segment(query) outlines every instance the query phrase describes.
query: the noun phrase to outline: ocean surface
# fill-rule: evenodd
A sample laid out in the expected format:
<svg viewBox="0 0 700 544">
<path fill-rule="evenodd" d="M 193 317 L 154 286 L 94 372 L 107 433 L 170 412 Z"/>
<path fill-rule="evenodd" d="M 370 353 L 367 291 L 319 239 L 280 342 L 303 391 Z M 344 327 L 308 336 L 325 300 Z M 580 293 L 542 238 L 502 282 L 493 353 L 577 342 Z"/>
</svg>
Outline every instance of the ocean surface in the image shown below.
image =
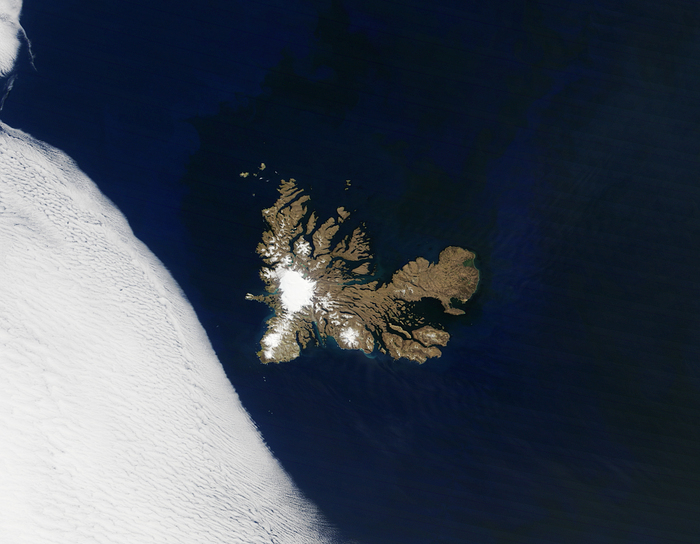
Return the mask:
<svg viewBox="0 0 700 544">
<path fill-rule="evenodd" d="M 35 55 L 33 70 L 26 49 L 0 119 L 68 153 L 126 216 L 135 233 L 167 266 L 193 305 L 233 385 L 267 443 L 298 486 L 343 535 L 363 543 L 695 543 L 700 535 L 700 204 L 700 4 L 685 1 L 515 2 L 282 0 L 255 3 L 73 0 L 25 2 L 22 21 Z M 275 202 L 277 182 L 292 176 L 311 196 L 310 206 L 324 219 L 340 205 L 353 212 L 350 223 L 367 225 L 381 281 L 418 255 L 433 261 L 448 244 L 474 250 L 482 281 L 464 316 L 440 316 L 439 303 L 423 308 L 452 334 L 442 357 L 421 365 L 327 347 L 312 347 L 294 362 L 261 366 L 255 355 L 269 309 L 243 296 L 262 290 L 256 246 L 264 228 L 260 210 Z M 267 166 L 261 177 L 240 178 L 239 172 L 255 171 L 261 162 Z"/>
</svg>

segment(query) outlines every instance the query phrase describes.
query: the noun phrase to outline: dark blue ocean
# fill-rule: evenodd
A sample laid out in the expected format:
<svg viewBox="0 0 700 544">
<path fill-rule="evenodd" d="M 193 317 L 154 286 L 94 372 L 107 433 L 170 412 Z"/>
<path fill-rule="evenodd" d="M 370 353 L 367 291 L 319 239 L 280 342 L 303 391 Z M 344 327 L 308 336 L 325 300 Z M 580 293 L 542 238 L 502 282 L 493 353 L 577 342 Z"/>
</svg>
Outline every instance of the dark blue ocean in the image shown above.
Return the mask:
<svg viewBox="0 0 700 544">
<path fill-rule="evenodd" d="M 165 263 L 190 299 L 243 403 L 285 470 L 344 536 L 366 544 L 656 543 L 700 542 L 700 44 L 700 3 L 682 0 L 549 2 L 517 1 L 265 0 L 261 2 L 26 0 L 21 20 L 34 49 L 36 71 L 25 49 L 0 119 L 66 151 L 126 215 L 136 235 Z M 259 210 L 274 203 L 278 179 L 293 177 L 312 195 L 311 205 L 323 219 L 341 205 L 354 212 L 350 222 L 367 224 L 381 280 L 418 255 L 432 260 L 449 244 L 475 251 L 482 283 L 463 315 L 442 320 L 452 337 L 442 357 L 420 365 L 326 347 L 309 349 L 297 361 L 261 366 L 255 355 L 269 309 L 243 297 L 262 288 L 256 247 L 264 227 Z M 264 178 L 240 178 L 263 162 L 267 165 Z M 422 308 L 432 317 L 440 317 L 438 303 Z"/>
</svg>

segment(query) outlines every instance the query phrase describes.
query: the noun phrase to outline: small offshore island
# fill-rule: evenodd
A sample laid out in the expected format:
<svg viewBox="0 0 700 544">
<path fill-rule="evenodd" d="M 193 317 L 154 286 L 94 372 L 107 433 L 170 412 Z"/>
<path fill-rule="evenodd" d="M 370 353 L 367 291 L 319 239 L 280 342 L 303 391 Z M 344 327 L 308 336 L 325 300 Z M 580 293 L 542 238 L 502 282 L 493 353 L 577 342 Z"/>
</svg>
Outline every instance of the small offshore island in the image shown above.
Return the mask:
<svg viewBox="0 0 700 544">
<path fill-rule="evenodd" d="M 390 283 L 379 285 L 370 272 L 372 257 L 364 230 L 360 226 L 333 246 L 333 238 L 350 215 L 343 207 L 337 209 L 337 218 L 332 217 L 319 225 L 314 211 L 308 217 L 305 203 L 311 198 L 298 188 L 294 179 L 282 180 L 279 188 L 280 196 L 276 203 L 261 213 L 269 226 L 256 250 L 266 264 L 259 272 L 269 294 L 256 296 L 247 293 L 246 298 L 266 303 L 276 313 L 266 321 L 267 330 L 262 338 L 258 355 L 262 363 L 285 362 L 297 358 L 310 341 L 323 342 L 331 336 L 342 349 L 361 350 L 368 354 L 377 349 L 395 359 L 403 358 L 422 363 L 429 358 L 442 356 L 438 346 L 445 346 L 450 338 L 448 333 L 425 324 L 423 319 L 412 311 L 409 304 L 427 298 L 439 299 L 446 313 L 455 315 L 464 314 L 463 310 L 453 307 L 451 300 L 466 302 L 476 290 L 480 275 L 474 264 L 475 254 L 463 248 L 450 246 L 441 251 L 437 264 L 419 257 L 394 273 Z"/>
</svg>

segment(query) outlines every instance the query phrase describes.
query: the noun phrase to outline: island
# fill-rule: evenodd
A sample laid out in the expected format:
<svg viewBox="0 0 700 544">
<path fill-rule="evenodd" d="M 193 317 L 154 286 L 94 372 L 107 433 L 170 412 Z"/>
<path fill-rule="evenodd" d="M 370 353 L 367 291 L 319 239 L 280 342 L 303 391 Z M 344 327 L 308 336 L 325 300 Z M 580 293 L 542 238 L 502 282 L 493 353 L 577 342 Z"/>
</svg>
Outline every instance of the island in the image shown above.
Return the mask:
<svg viewBox="0 0 700 544">
<path fill-rule="evenodd" d="M 295 359 L 310 342 L 324 345 L 331 336 L 340 348 L 371 353 L 376 349 L 396 359 L 405 358 L 422 364 L 429 358 L 440 357 L 450 337 L 449 333 L 426 323 L 424 318 L 416 313 L 414 303 L 429 298 L 438 300 L 447 314 L 460 315 L 465 311 L 454 306 L 455 302 L 464 303 L 472 297 L 478 286 L 479 272 L 474 264 L 475 254 L 463 248 L 452 246 L 443 249 L 436 264 L 418 257 L 393 274 L 390 283 L 382 283 L 374 277 L 369 242 L 363 226 L 359 226 L 334 243 L 337 233 L 351 215 L 342 206 L 336 210 L 337 216 L 320 222 L 314 211 L 309 214 L 306 204 L 310 199 L 293 179 L 282 180 L 278 189 L 280 196 L 273 206 L 262 211 L 267 227 L 256 250 L 265 263 L 260 272 L 267 293 L 259 295 L 247 294 L 245 298 L 265 303 L 275 311 L 267 321 L 258 356 L 262 363 L 285 362 Z"/>
</svg>

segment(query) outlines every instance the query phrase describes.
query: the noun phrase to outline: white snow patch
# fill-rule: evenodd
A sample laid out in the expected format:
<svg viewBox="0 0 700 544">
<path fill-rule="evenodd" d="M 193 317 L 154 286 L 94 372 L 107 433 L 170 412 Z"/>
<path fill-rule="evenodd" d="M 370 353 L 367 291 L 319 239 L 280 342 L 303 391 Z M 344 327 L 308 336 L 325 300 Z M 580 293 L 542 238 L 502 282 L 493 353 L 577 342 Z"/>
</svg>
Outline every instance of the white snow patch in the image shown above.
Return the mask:
<svg viewBox="0 0 700 544">
<path fill-rule="evenodd" d="M 330 542 L 334 537 L 313 507 L 300 494 L 265 445 L 230 384 L 195 313 L 164 266 L 132 233 L 126 220 L 66 155 L 0 122 L 0 533 L 2 542 L 21 544 L 48 542 L 55 544 L 137 544 L 168 542 L 219 544 L 297 543 Z M 295 309 L 307 303 L 314 286 L 296 274 L 282 277 L 286 303 Z"/>
<path fill-rule="evenodd" d="M 326 295 L 322 296 L 316 298 L 317 307 L 327 311 L 330 311 L 335 305 L 335 304 L 329 291 Z"/>
<path fill-rule="evenodd" d="M 265 356 L 269 359 L 276 359 L 281 356 L 278 349 L 285 344 L 296 343 L 296 333 L 291 326 L 292 322 L 288 313 L 282 311 L 282 314 L 273 318 L 273 322 L 269 327 L 261 342 Z"/>
<path fill-rule="evenodd" d="M 356 348 L 359 344 L 358 340 L 359 334 L 357 330 L 351 327 L 345 327 L 341 332 L 340 336 L 347 345 L 352 348 Z"/>
<path fill-rule="evenodd" d="M 279 289 L 281 293 L 280 299 L 284 309 L 290 313 L 294 313 L 311 304 L 313 297 L 316 283 L 312 280 L 304 278 L 298 271 L 280 268 L 278 272 L 279 282 Z"/>
<path fill-rule="evenodd" d="M 269 348 L 273 348 L 279 346 L 282 337 L 282 333 L 276 332 L 267 335 L 263 337 L 263 344 Z"/>
<path fill-rule="evenodd" d="M 294 251 L 296 255 L 305 257 L 311 254 L 311 246 L 302 236 L 296 240 L 295 245 Z"/>
</svg>

